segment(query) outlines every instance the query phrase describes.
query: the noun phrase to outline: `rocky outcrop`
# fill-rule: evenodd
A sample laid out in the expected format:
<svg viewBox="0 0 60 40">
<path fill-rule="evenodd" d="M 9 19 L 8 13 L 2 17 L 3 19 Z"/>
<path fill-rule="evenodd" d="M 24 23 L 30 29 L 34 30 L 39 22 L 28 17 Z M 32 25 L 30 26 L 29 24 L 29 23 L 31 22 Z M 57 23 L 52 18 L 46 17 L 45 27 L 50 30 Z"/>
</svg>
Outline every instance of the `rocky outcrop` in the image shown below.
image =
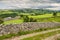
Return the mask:
<svg viewBox="0 0 60 40">
<path fill-rule="evenodd" d="M 26 23 L 16 24 L 4 25 L 0 25 L 0 36 L 3 35 L 9 34 L 12 33 L 18 33 L 20 31 L 25 31 L 36 30 L 42 28 L 51 28 L 55 27 L 60 26 L 60 23 L 50 22 L 44 22 L 46 23 L 42 22 L 41 23 L 39 22 L 26 22 L 28 23 L 24 22 Z"/>
</svg>

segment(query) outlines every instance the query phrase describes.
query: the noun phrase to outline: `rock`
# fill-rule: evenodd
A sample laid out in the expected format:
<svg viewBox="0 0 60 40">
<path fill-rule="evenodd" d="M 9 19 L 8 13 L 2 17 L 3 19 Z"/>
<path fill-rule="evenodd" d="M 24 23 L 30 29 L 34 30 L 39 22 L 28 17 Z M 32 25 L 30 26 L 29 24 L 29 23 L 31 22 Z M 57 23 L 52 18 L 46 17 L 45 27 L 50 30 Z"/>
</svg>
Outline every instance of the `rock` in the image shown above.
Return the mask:
<svg viewBox="0 0 60 40">
<path fill-rule="evenodd" d="M 0 25 L 0 35 L 6 35 L 11 33 L 15 33 L 15 34 L 21 31 L 27 31 L 36 30 L 42 28 L 51 28 L 55 27 L 60 26 L 60 23 L 50 22 L 26 22 L 28 23 L 25 22 L 20 24 L 16 24 L 4 25 Z"/>
</svg>

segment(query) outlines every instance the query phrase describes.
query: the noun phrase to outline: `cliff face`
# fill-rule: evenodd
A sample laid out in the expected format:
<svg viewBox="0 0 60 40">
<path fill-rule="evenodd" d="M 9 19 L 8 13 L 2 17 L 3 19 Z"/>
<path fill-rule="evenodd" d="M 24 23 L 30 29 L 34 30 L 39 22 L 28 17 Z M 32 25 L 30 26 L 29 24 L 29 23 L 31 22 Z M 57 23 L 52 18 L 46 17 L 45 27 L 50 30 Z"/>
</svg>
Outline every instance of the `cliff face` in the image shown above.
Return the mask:
<svg viewBox="0 0 60 40">
<path fill-rule="evenodd" d="M 46 23 L 42 22 L 43 23 L 38 22 L 28 22 L 26 23 L 27 22 L 20 24 L 16 24 L 4 25 L 0 25 L 0 36 L 3 35 L 9 34 L 12 33 L 17 33 L 21 31 L 27 31 L 36 30 L 42 28 L 51 28 L 55 27 L 60 26 L 60 23 L 48 22 L 44 22 Z"/>
</svg>

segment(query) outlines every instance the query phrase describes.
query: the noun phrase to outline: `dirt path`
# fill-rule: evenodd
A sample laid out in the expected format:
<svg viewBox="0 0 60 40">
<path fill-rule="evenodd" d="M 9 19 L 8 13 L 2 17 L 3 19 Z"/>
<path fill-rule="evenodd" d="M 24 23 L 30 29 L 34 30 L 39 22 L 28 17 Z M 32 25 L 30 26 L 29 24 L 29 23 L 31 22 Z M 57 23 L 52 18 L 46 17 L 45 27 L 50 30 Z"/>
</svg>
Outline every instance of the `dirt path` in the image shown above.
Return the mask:
<svg viewBox="0 0 60 40">
<path fill-rule="evenodd" d="M 60 30 L 60 28 L 56 29 L 54 29 L 46 31 L 39 32 L 30 34 L 19 36 L 7 39 L 4 40 L 20 40 L 26 38 L 35 36 L 40 34 L 44 34 L 50 32 L 56 31 Z"/>
<path fill-rule="evenodd" d="M 60 38 L 60 34 L 57 34 L 52 36 L 45 38 L 47 39 L 42 39 L 45 40 L 56 40 L 59 36 Z"/>
</svg>

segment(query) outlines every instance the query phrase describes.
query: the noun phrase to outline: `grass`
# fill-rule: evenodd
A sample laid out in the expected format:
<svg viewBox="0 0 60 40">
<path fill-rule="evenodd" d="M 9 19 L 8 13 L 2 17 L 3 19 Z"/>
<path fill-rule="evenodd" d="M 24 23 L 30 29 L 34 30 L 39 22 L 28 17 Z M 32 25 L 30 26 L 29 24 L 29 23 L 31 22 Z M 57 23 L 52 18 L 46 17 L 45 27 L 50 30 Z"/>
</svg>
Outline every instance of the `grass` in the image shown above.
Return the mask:
<svg viewBox="0 0 60 40">
<path fill-rule="evenodd" d="M 56 14 L 59 16 L 60 16 L 60 13 Z"/>
<path fill-rule="evenodd" d="M 52 17 L 54 15 L 50 14 L 43 14 L 45 15 L 41 15 L 33 16 L 29 16 L 31 19 L 31 17 L 34 18 L 43 18 Z"/>
<path fill-rule="evenodd" d="M 33 16 L 26 14 L 30 17 L 29 18 L 33 17 L 31 18 L 37 19 L 37 22 L 60 22 L 60 17 L 57 17 L 59 16 L 60 16 L 60 13 L 56 14 L 59 15 L 56 17 L 52 17 L 54 16 L 51 14 L 47 14 L 41 15 Z M 13 20 L 6 21 L 2 24 L 8 25 L 6 24 L 19 24 L 23 22 L 23 19 L 17 19 Z"/>
<path fill-rule="evenodd" d="M 43 34 L 37 35 L 29 38 L 21 39 L 24 40 L 41 40 L 45 38 L 53 35 L 58 34 L 60 33 L 60 30 L 56 31 Z"/>
<path fill-rule="evenodd" d="M 54 16 L 51 14 L 47 14 L 34 16 L 28 16 L 31 18 L 37 19 L 37 22 L 60 22 L 60 13 L 58 13 L 56 17 L 52 17 Z"/>
<path fill-rule="evenodd" d="M 43 18 L 37 19 L 39 23 L 40 22 L 60 22 L 60 16 L 55 17 L 45 18 Z"/>
<path fill-rule="evenodd" d="M 59 40 L 60 40 L 60 36 L 59 38 L 56 39 Z"/>
<path fill-rule="evenodd" d="M 41 19 L 37 18 L 37 22 L 60 22 L 60 17 L 54 17 L 56 18 L 52 17 L 48 17 L 50 18 L 39 18 Z M 6 21 L 2 24 L 8 25 L 6 24 L 18 24 L 23 23 L 23 19 L 17 19 L 13 20 Z"/>
<path fill-rule="evenodd" d="M 3 40 L 7 38 L 11 38 L 12 36 L 16 36 L 16 34 L 10 34 L 6 35 L 0 36 L 0 40 Z"/>
<path fill-rule="evenodd" d="M 51 14 L 45 14 L 41 15 L 31 16 L 31 15 L 28 17 L 32 18 L 30 17 L 35 18 L 46 18 L 53 17 L 53 16 L 52 12 Z M 60 13 L 57 13 L 57 16 L 60 16 Z"/>
<path fill-rule="evenodd" d="M 23 22 L 23 20 L 21 19 L 15 19 L 17 20 L 12 20 L 6 21 L 2 24 L 8 25 L 6 24 L 19 24 Z"/>
<path fill-rule="evenodd" d="M 29 34 L 31 33 L 44 31 L 53 29 L 60 28 L 60 27 L 57 27 L 53 28 L 44 28 L 36 30 L 28 31 L 21 31 L 16 34 L 11 34 L 0 36 L 0 40 L 7 39 L 5 38 L 10 38 L 15 36 L 19 36 Z"/>
</svg>

